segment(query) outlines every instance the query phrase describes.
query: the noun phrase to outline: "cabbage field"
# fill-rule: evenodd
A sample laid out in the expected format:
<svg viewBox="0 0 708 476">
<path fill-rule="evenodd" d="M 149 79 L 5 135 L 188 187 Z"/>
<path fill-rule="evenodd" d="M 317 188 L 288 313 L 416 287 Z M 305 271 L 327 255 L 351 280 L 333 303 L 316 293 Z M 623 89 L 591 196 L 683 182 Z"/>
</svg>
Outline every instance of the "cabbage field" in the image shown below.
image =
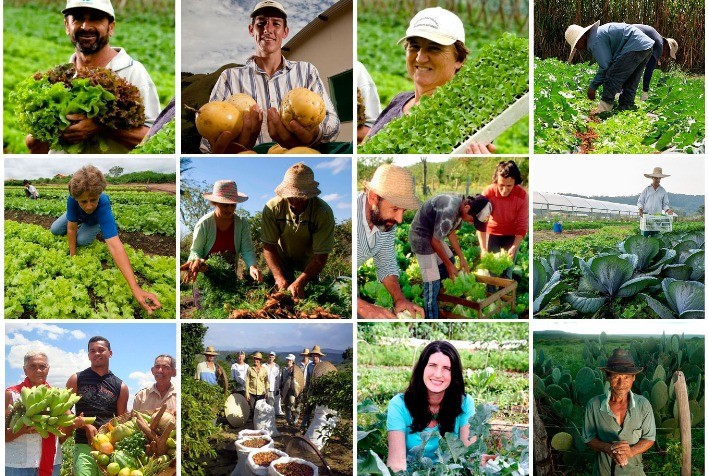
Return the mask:
<svg viewBox="0 0 708 476">
<path fill-rule="evenodd" d="M 66 211 L 66 187 L 36 185 L 41 197 L 37 200 L 26 199 L 22 187 L 5 186 L 5 318 L 144 318 L 148 316 L 135 300 L 126 281 L 116 266 L 105 244 L 98 240 L 86 247 L 78 247 L 76 256 L 69 255 L 66 237 L 55 236 L 48 229 L 52 222 Z M 155 318 L 174 318 L 176 309 L 175 296 L 175 196 L 165 193 L 142 191 L 135 187 L 119 186 L 107 188 L 107 193 L 111 200 L 120 234 L 138 282 L 144 289 L 157 295 L 163 306 L 151 316 Z"/>
<path fill-rule="evenodd" d="M 534 332 L 533 385 L 535 407 L 548 435 L 547 442 L 551 456 L 550 466 L 555 474 L 570 474 L 583 476 L 592 474 L 592 463 L 596 454 L 583 441 L 581 435 L 585 407 L 589 399 L 606 391 L 608 387 L 600 367 L 604 366 L 615 348 L 628 349 L 638 367 L 643 367 L 643 371 L 638 374 L 632 388 L 633 393 L 644 396 L 651 402 L 657 431 L 656 443 L 643 455 L 644 471 L 648 474 L 679 475 L 682 451 L 678 433 L 677 411 L 674 372 L 683 372 L 686 380 L 691 420 L 692 467 L 687 474 L 704 474 L 705 396 L 704 384 L 705 368 L 704 353 L 705 341 L 704 337 L 664 333 L 647 332 L 642 336 L 595 334 L 591 335 L 552 331 L 548 332 Z M 539 427 L 534 423 L 534 432 L 539 432 Z"/>
<path fill-rule="evenodd" d="M 533 289 L 533 309 L 535 318 L 546 318 L 703 319 L 705 315 L 704 286 L 705 278 L 705 237 L 703 221 L 680 223 L 674 226 L 674 232 L 647 237 L 637 234 L 636 225 L 608 226 L 593 234 L 571 239 L 534 244 Z"/>
<path fill-rule="evenodd" d="M 73 52 L 73 46 L 65 33 L 61 11 L 63 7 L 55 2 L 48 3 L 39 0 L 23 2 L 6 2 L 3 9 L 4 18 L 3 113 L 3 145 L 6 153 L 28 153 L 24 143 L 25 133 L 19 129 L 10 95 L 22 81 L 39 71 L 45 71 L 57 65 L 66 63 Z M 153 8 L 126 12 L 117 6 L 115 34 L 110 41 L 110 45 L 123 47 L 134 58 L 143 63 L 156 85 L 161 105 L 165 107 L 174 95 L 175 62 L 174 1 L 162 1 Z"/>
<path fill-rule="evenodd" d="M 677 69 L 664 72 L 658 69 L 654 71 L 648 101 L 640 101 L 641 82 L 636 101 L 636 110 L 603 113 L 598 117 L 591 117 L 590 112 L 600 99 L 593 101 L 586 98 L 587 87 L 598 66 L 586 63 L 570 65 L 554 58 L 542 60 L 536 57 L 534 74 L 535 154 L 585 153 L 610 154 L 618 153 L 647 154 L 662 152 L 685 153 L 702 153 L 705 149 L 705 106 L 705 78 L 686 74 Z"/>
</svg>

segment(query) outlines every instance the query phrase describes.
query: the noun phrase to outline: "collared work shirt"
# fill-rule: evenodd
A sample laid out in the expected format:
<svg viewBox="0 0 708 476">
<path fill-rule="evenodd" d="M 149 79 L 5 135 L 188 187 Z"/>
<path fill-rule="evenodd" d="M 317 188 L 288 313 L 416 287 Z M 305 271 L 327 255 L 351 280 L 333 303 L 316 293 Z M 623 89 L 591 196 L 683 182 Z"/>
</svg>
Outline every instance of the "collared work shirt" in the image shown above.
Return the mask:
<svg viewBox="0 0 708 476">
<path fill-rule="evenodd" d="M 638 208 L 642 209 L 644 213 L 651 214 L 656 214 L 666 210 L 670 209 L 669 202 L 669 197 L 667 191 L 661 186 L 654 190 L 653 186 L 649 185 L 640 193 L 637 204 Z"/>
<path fill-rule="evenodd" d="M 627 441 L 631 447 L 642 439 L 654 441 L 656 437 L 656 429 L 653 411 L 650 402 L 642 396 L 630 392 L 627 412 L 623 424 L 619 424 L 609 405 L 610 391 L 606 393 L 592 398 L 587 404 L 585 414 L 583 426 L 583 439 L 586 443 L 596 438 L 604 442 Z M 612 474 L 616 476 L 644 476 L 641 453 L 629 459 L 627 465 L 623 468 L 618 465 L 614 466 L 614 473 L 612 473 L 613 460 L 609 454 L 598 452 L 593 471 L 593 476 L 608 476 Z"/>
<path fill-rule="evenodd" d="M 627 53 L 635 51 L 644 51 L 653 48 L 654 41 L 634 26 L 623 23 L 607 23 L 595 29 L 591 29 L 588 34 L 587 49 L 597 62 L 599 67 L 597 73 L 590 83 L 590 88 L 595 90 L 604 83 L 606 73 L 610 65 L 621 56 Z"/>
<path fill-rule="evenodd" d="M 253 365 L 247 370 L 246 389 L 247 393 L 252 395 L 261 396 L 266 394 L 269 386 L 268 373 L 266 366 L 262 365 L 258 371 Z"/>
<path fill-rule="evenodd" d="M 394 226 L 391 231 L 385 232 L 380 231 L 377 227 L 369 228 L 365 213 L 366 192 L 362 192 L 358 195 L 357 202 L 358 225 L 357 242 L 357 268 L 361 266 L 367 259 L 373 258 L 376 268 L 377 278 L 380 282 L 388 276 L 399 276 L 400 272 L 396 257 L 394 245 L 396 233 L 396 227 Z"/>
<path fill-rule="evenodd" d="M 159 409 L 163 404 L 167 404 L 167 410 L 176 411 L 176 391 L 172 382 L 164 395 L 161 395 L 155 384 L 148 388 L 144 388 L 137 393 L 134 400 L 133 409 L 140 411 Z"/>
<path fill-rule="evenodd" d="M 209 101 L 224 101 L 233 94 L 243 93 L 252 97 L 263 111 L 264 115 L 256 145 L 274 141 L 269 135 L 266 114 L 267 110 L 272 107 L 279 109 L 283 96 L 292 89 L 300 87 L 308 89 L 320 95 L 324 99 L 326 111 L 325 117 L 318 129 L 314 143 L 334 141 L 339 132 L 340 122 L 333 105 L 325 89 L 316 67 L 310 63 L 301 61 L 292 61 L 282 58 L 283 67 L 270 76 L 256 64 L 255 57 L 250 57 L 244 65 L 224 70 L 221 74 L 211 93 Z M 200 150 L 207 153 L 211 151 L 210 145 L 206 139 L 201 139 Z"/>
</svg>

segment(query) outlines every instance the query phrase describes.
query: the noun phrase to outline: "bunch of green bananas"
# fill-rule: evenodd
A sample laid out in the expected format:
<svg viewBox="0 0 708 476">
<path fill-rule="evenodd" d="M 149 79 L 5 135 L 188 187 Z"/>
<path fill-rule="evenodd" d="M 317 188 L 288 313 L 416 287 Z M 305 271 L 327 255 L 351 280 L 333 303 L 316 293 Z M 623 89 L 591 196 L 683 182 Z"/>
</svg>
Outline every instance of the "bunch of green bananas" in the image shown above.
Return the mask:
<svg viewBox="0 0 708 476">
<path fill-rule="evenodd" d="M 50 433 L 60 436 L 60 428 L 73 425 L 75 416 L 67 413 L 81 397 L 76 395 L 69 389 L 50 388 L 45 385 L 40 385 L 33 387 L 22 387 L 20 394 L 20 398 L 10 406 L 9 422 L 7 426 L 15 433 L 19 432 L 23 425 L 34 428 L 42 438 L 46 438 Z M 89 418 L 85 418 L 87 423 L 91 423 Z"/>
</svg>

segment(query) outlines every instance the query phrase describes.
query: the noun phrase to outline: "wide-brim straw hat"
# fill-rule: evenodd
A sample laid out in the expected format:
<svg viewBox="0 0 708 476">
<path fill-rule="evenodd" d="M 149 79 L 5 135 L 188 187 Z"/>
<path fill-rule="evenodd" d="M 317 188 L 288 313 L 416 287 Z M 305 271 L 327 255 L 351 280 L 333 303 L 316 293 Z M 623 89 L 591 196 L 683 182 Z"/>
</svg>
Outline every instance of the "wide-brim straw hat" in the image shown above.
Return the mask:
<svg viewBox="0 0 708 476">
<path fill-rule="evenodd" d="M 250 356 L 254 359 L 264 360 L 263 359 L 263 354 L 262 356 L 261 352 L 257 352 Z"/>
<path fill-rule="evenodd" d="M 322 357 L 326 355 L 327 354 L 322 353 L 320 347 L 317 345 L 315 345 L 311 351 L 310 350 L 309 355 L 318 355 Z"/>
<path fill-rule="evenodd" d="M 413 177 L 410 171 L 402 167 L 390 164 L 385 164 L 378 167 L 370 181 L 364 181 L 364 186 L 394 205 L 394 206 L 408 210 L 417 210 L 422 204 L 415 194 L 415 185 Z"/>
<path fill-rule="evenodd" d="M 219 180 L 214 183 L 212 193 L 202 193 L 203 197 L 207 200 L 215 203 L 230 204 L 242 203 L 248 200 L 248 196 L 238 191 L 238 188 L 236 182 L 232 180 Z"/>
<path fill-rule="evenodd" d="M 586 27 L 583 27 L 579 25 L 572 24 L 566 29 L 565 36 L 566 41 L 570 44 L 571 48 L 570 54 L 568 60 L 570 64 L 574 56 L 576 50 L 576 46 L 579 40 L 588 32 L 592 29 L 598 27 L 600 23 L 599 20 L 594 23 Z"/>
<path fill-rule="evenodd" d="M 643 174 L 645 177 L 650 178 L 660 178 L 669 177 L 670 175 L 665 174 L 664 175 L 661 167 L 655 167 L 652 173 L 648 174 Z"/>
<path fill-rule="evenodd" d="M 640 373 L 643 369 L 643 367 L 636 367 L 634 360 L 630 353 L 625 349 L 618 348 L 613 351 L 612 355 L 608 359 L 606 365 L 599 369 L 606 372 L 620 374 L 630 374 L 632 375 Z"/>
<path fill-rule="evenodd" d="M 302 356 L 308 356 L 310 355 L 310 351 L 309 348 L 305 348 L 300 354 Z"/>
<path fill-rule="evenodd" d="M 290 167 L 286 172 L 283 181 L 275 188 L 275 194 L 283 198 L 312 198 L 318 196 L 321 192 L 318 188 L 319 183 L 314 180 L 314 174 L 311 168 L 302 162 L 300 162 Z"/>
<path fill-rule="evenodd" d="M 219 355 L 218 353 L 213 346 L 208 346 L 204 352 L 203 351 L 203 355 L 210 356 L 215 356 Z"/>
<path fill-rule="evenodd" d="M 665 42 L 668 43 L 669 47 L 669 56 L 673 59 L 675 60 L 678 49 L 679 48 L 678 43 L 675 39 L 671 38 L 664 38 Z"/>
</svg>

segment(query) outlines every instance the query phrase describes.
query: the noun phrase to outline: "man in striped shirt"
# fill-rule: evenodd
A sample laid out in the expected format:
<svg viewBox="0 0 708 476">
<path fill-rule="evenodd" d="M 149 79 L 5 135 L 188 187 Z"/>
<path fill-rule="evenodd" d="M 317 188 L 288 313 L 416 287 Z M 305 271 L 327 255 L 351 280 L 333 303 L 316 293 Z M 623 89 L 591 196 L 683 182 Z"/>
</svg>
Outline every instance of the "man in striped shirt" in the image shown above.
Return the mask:
<svg viewBox="0 0 708 476">
<path fill-rule="evenodd" d="M 283 147 L 310 146 L 334 140 L 339 132 L 340 122 L 315 66 L 308 62 L 287 60 L 281 53 L 282 42 L 288 36 L 287 15 L 282 5 L 275 0 L 266 0 L 257 4 L 251 14 L 252 21 L 248 28 L 250 35 L 254 38 L 256 49 L 255 55 L 250 57 L 244 65 L 225 70 L 221 74 L 211 93 L 209 101 L 222 101 L 236 93 L 245 93 L 254 98 L 257 104 L 244 117 L 243 128 L 239 136 L 234 137 L 228 132 L 223 133 L 215 145 L 202 138 L 200 150 L 206 153 L 239 152 L 245 149 L 252 149 L 254 145 L 275 141 Z M 309 131 L 294 120 L 290 125 L 293 132 L 286 129 L 280 118 L 278 110 L 282 99 L 287 92 L 298 87 L 307 88 L 323 97 L 326 107 L 326 116 L 317 129 Z"/>
<path fill-rule="evenodd" d="M 357 268 L 370 258 L 374 258 L 378 279 L 393 297 L 395 314 L 408 310 L 413 317 L 415 314 L 424 315 L 423 309 L 406 299 L 402 293 L 398 277 L 400 273 L 394 247 L 396 225 L 401 223 L 406 209 L 414 210 L 420 208 L 420 202 L 415 195 L 413 178 L 410 172 L 404 168 L 385 163 L 376 170 L 370 182 L 365 182 L 365 190 L 358 195 L 357 202 L 358 225 L 357 236 Z M 396 318 L 391 310 L 380 307 L 358 298 L 357 303 L 357 313 L 359 318 Z"/>
</svg>

